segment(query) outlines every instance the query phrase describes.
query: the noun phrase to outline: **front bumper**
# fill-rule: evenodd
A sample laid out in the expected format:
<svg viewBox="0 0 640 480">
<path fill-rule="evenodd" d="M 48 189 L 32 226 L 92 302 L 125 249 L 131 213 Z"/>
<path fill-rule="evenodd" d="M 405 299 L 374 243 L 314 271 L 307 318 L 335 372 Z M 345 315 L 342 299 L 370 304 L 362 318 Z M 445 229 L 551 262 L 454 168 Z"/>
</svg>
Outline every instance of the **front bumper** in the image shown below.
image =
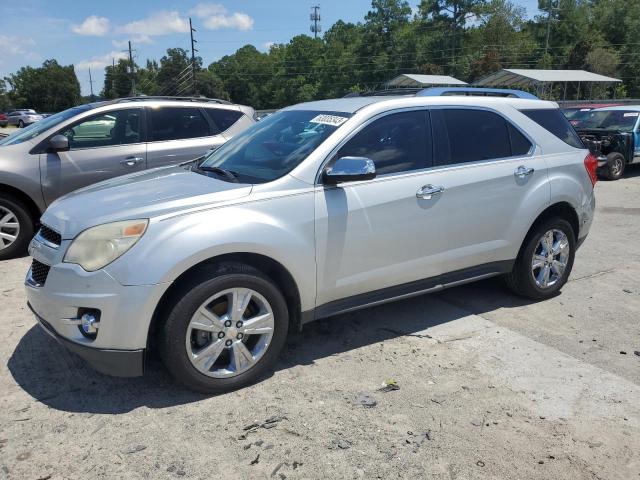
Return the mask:
<svg viewBox="0 0 640 480">
<path fill-rule="evenodd" d="M 51 325 L 34 311 L 31 304 L 27 304 L 35 316 L 39 324 L 46 332 L 67 349 L 79 356 L 94 369 L 98 372 L 113 376 L 122 377 L 133 377 L 142 376 L 144 372 L 145 349 L 133 350 L 118 350 L 94 348 L 79 344 L 59 335 Z"/>
<path fill-rule="evenodd" d="M 130 286 L 123 285 L 105 271 L 87 272 L 77 265 L 62 263 L 64 244 L 57 248 L 34 239 L 29 250 L 34 259 L 50 268 L 43 285 L 35 282 L 30 268 L 25 281 L 26 294 L 29 306 L 42 326 L 68 349 L 78 354 L 100 372 L 118 376 L 134 376 L 142 374 L 144 354 L 147 344 L 149 327 L 157 305 L 170 283 Z M 100 326 L 95 339 L 84 337 L 77 324 L 82 309 L 98 310 L 100 314 Z"/>
</svg>

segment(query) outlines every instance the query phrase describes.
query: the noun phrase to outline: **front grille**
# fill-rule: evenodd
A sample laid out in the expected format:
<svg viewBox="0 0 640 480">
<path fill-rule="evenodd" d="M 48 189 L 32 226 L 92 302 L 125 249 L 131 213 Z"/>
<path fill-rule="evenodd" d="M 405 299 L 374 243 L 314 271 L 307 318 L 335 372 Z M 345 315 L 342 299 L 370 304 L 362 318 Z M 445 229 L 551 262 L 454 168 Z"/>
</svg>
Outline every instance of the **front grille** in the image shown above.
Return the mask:
<svg viewBox="0 0 640 480">
<path fill-rule="evenodd" d="M 34 259 L 32 263 L 31 270 L 31 277 L 37 284 L 41 286 L 45 284 L 48 274 L 50 270 L 50 266 L 44 264 Z"/>
<path fill-rule="evenodd" d="M 43 224 L 40 229 L 39 234 L 42 238 L 51 243 L 58 246 L 60 245 L 62 240 L 61 235 L 57 232 Z"/>
</svg>

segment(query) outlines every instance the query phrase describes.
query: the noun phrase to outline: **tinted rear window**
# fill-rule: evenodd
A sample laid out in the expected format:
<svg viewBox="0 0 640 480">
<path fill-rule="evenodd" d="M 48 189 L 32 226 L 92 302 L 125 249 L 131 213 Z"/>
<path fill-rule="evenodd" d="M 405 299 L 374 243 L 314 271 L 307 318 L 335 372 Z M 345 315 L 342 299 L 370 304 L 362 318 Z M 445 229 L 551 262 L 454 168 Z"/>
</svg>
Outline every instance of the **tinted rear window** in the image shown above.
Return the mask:
<svg viewBox="0 0 640 480">
<path fill-rule="evenodd" d="M 205 111 L 220 133 L 225 131 L 229 129 L 242 115 L 242 113 L 238 111 L 223 109 L 205 108 Z"/>
<path fill-rule="evenodd" d="M 148 109 L 151 128 L 151 141 L 161 141 L 176 140 L 203 137 L 211 135 L 209 125 L 198 108 L 180 107 L 163 107 Z"/>
<path fill-rule="evenodd" d="M 567 119 L 561 111 L 557 109 L 534 109 L 532 110 L 522 110 L 521 112 L 561 140 L 573 147 L 581 149 L 585 148 L 581 140 Z"/>
</svg>

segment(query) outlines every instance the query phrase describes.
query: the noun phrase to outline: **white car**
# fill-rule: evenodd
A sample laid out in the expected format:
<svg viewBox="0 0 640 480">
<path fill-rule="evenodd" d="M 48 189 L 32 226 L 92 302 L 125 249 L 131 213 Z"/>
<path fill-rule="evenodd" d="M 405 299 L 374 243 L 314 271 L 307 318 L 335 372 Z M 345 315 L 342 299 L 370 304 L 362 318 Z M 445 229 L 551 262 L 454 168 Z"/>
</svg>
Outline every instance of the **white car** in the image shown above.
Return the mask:
<svg viewBox="0 0 640 480">
<path fill-rule="evenodd" d="M 317 319 L 499 275 L 517 294 L 541 301 L 557 294 L 570 276 L 576 250 L 586 237 L 593 219 L 597 160 L 589 153 L 555 103 L 533 99 L 473 97 L 370 97 L 318 101 L 285 108 L 246 129 L 201 161 L 132 174 L 79 190 L 54 202 L 42 217 L 42 228 L 29 247 L 34 261 L 25 281 L 29 305 L 44 329 L 103 373 L 128 376 L 142 375 L 146 349 L 157 349 L 170 372 L 188 387 L 203 392 L 219 392 L 248 385 L 274 364 L 288 332 Z"/>
<path fill-rule="evenodd" d="M 14 110 L 8 114 L 8 125 L 14 125 L 20 128 L 23 128 L 34 123 L 43 119 L 43 115 L 37 113 L 32 109 L 26 109 L 22 110 Z"/>
</svg>

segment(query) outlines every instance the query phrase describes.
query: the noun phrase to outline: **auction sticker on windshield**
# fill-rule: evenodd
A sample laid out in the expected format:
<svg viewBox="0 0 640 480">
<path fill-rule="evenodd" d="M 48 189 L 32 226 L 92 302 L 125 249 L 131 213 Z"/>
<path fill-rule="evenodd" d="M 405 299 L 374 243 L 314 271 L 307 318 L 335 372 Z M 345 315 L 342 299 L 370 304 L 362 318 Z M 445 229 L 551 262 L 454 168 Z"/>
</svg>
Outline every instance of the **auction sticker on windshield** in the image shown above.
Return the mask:
<svg viewBox="0 0 640 480">
<path fill-rule="evenodd" d="M 312 123 L 316 123 L 330 125 L 334 126 L 338 126 L 345 122 L 349 118 L 340 116 L 324 114 L 320 114 L 309 121 Z"/>
<path fill-rule="evenodd" d="M 624 113 L 624 117 L 638 117 L 640 113 L 640 112 L 632 112 L 628 113 Z"/>
</svg>

